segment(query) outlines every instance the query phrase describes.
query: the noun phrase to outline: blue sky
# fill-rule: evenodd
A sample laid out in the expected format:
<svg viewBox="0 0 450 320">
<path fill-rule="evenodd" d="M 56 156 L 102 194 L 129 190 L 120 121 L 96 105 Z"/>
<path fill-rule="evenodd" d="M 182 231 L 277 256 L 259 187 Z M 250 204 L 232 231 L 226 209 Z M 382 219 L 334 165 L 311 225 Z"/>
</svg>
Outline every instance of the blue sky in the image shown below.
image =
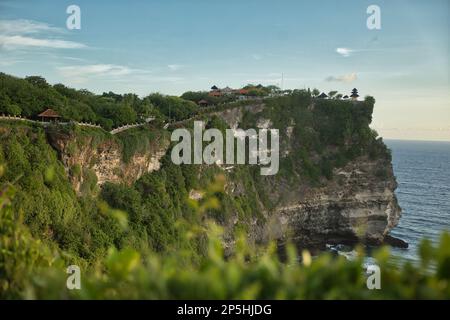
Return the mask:
<svg viewBox="0 0 450 320">
<path fill-rule="evenodd" d="M 449 45 L 449 4 L 448 0 L 414 1 L 397 0 L 345 1 L 332 0 L 306 1 L 214 1 L 210 0 L 120 1 L 105 0 L 99 1 L 0 0 L 0 71 L 18 76 L 42 75 L 51 83 L 61 82 L 76 88 L 86 88 L 97 93 L 110 90 L 121 93 L 132 92 L 142 95 L 157 91 L 177 95 L 188 90 L 207 90 L 211 85 L 239 87 L 248 83 L 256 83 L 281 85 L 281 74 L 284 74 L 283 88 L 318 88 L 326 92 L 334 89 L 347 94 L 354 86 L 358 88 L 362 96 L 369 94 L 377 99 L 373 125 L 385 138 L 450 140 Z M 81 8 L 81 30 L 67 30 L 66 25 L 66 8 L 73 3 Z M 377 4 L 381 9 L 381 30 L 369 30 L 366 26 L 367 6 Z"/>
</svg>

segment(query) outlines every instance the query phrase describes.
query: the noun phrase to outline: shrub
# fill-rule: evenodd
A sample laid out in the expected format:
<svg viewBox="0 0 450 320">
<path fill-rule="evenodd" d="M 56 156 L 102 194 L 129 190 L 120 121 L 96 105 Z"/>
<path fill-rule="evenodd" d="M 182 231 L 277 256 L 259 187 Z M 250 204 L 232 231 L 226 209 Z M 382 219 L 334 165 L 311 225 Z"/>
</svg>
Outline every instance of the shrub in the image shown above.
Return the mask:
<svg viewBox="0 0 450 320">
<path fill-rule="evenodd" d="M 380 249 L 374 256 L 381 271 L 381 290 L 367 290 L 363 266 L 364 252 L 360 247 L 356 259 L 350 261 L 341 256 L 334 257 L 327 253 L 312 259 L 308 251 L 297 254 L 295 247 L 289 244 L 286 249 L 287 262 L 279 260 L 274 243 L 264 247 L 258 247 L 247 242 L 244 236 L 237 236 L 234 253 L 226 259 L 221 240 L 222 229 L 210 221 L 205 223 L 203 228 L 182 224 L 186 230 L 182 234 L 183 241 L 190 242 L 194 238 L 200 239 L 206 235 L 206 255 L 199 260 L 189 257 L 189 251 L 172 251 L 165 255 L 149 252 L 140 253 L 128 248 L 120 250 L 111 248 L 101 264 L 89 267 L 83 273 L 81 290 L 67 290 L 65 265 L 71 261 L 70 257 L 60 258 L 38 241 L 34 240 L 18 218 L 12 214 L 8 200 L 12 195 L 10 187 L 2 189 L 0 216 L 3 222 L 0 226 L 0 243 L 3 247 L 0 251 L 0 297 L 5 298 L 68 299 L 259 299 L 450 299 L 450 234 L 443 234 L 439 245 L 435 247 L 425 240 L 419 250 L 421 260 L 419 266 L 406 262 L 393 265 L 387 248 Z M 200 216 L 218 204 L 214 196 L 223 182 L 210 187 L 201 203 L 194 202 L 193 207 Z M 11 241 L 13 236 L 16 240 L 18 234 L 20 241 Z"/>
</svg>

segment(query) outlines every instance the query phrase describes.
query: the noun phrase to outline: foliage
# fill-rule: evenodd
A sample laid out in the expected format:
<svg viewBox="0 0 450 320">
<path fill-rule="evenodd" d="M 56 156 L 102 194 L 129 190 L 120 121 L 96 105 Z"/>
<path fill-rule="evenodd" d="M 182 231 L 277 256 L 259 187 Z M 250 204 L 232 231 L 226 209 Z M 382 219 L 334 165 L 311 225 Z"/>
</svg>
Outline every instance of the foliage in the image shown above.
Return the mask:
<svg viewBox="0 0 450 320">
<path fill-rule="evenodd" d="M 189 118 L 194 115 L 198 107 L 196 103 L 182 99 L 182 98 L 171 96 L 166 96 L 156 93 L 150 95 L 146 98 L 154 105 L 155 105 L 162 114 L 170 120 L 174 120 L 176 121 L 183 120 Z"/>
<path fill-rule="evenodd" d="M 287 261 L 281 260 L 273 244 L 261 247 L 248 243 L 242 235 L 255 218 L 264 222 L 262 206 L 269 210 L 275 206 L 265 188 L 270 187 L 253 166 L 238 166 L 228 173 L 215 166 L 186 165 L 176 166 L 169 160 L 170 150 L 162 160 L 160 170 L 144 175 L 132 185 L 105 183 L 99 191 L 95 173 L 90 169 L 76 165 L 65 169 L 49 142 L 54 136 L 69 135 L 68 152 L 74 156 L 88 144 L 94 148 L 106 141 L 121 144 L 123 161 L 130 161 L 134 155 L 150 149 L 165 138 L 162 129 L 138 128 L 113 136 L 101 130 L 74 126 L 51 126 L 45 129 L 39 126 L 5 123 L 0 130 L 0 176 L 0 298 L 132 298 L 248 298 L 307 299 L 328 298 L 449 298 L 450 236 L 443 235 L 440 246 L 435 248 L 425 241 L 420 250 L 421 264 L 417 266 L 402 262 L 400 267 L 392 266 L 385 249 L 380 250 L 376 258 L 382 270 L 382 291 L 368 291 L 365 285 L 362 249 L 354 262 L 326 255 L 311 260 L 308 251 L 297 254 L 293 246 L 287 247 Z M 280 176 L 289 181 L 306 178 L 313 186 L 333 177 L 333 170 L 358 157 L 390 161 L 390 152 L 369 126 L 375 101 L 371 96 L 360 102 L 314 99 L 308 90 L 294 90 L 289 95 L 265 99 L 266 108 L 261 113 L 243 112 L 242 128 L 254 127 L 260 118 L 270 119 L 282 136 L 282 147 L 293 151 L 280 160 Z M 156 115 L 160 121 L 190 119 L 195 116 L 209 119 L 207 126 L 226 130 L 226 124 L 218 117 L 207 117 L 206 112 L 223 110 L 240 106 L 250 106 L 256 101 L 239 101 L 223 103 L 211 109 L 199 109 L 194 102 L 201 95 L 187 93 L 181 98 L 154 94 L 142 99 L 132 94 L 119 95 L 112 92 L 96 95 L 85 90 L 74 90 L 59 84 L 51 86 L 41 77 L 29 77 L 23 80 L 0 74 L 0 111 L 31 116 L 51 105 L 67 118 L 102 123 L 105 129 L 130 121 L 140 121 L 150 115 Z M 65 266 L 78 263 L 83 271 L 81 291 L 68 291 L 65 287 Z M 257 97 L 279 92 L 278 88 L 249 85 L 248 89 Z M 70 184 L 67 174 L 82 180 L 81 194 L 77 195 Z M 223 244 L 224 237 L 236 245 L 234 251 L 225 252 Z M 226 230 L 231 219 L 238 221 L 234 224 L 235 238 Z M 375 174 L 381 179 L 389 173 L 381 167 Z M 188 197 L 193 189 L 202 196 L 196 200 Z M 236 192 L 223 192 L 226 187 Z M 218 173 L 225 174 L 214 181 Z M 287 132 L 293 127 L 290 138 Z"/>
<path fill-rule="evenodd" d="M 201 100 L 205 100 L 207 101 L 209 105 L 216 105 L 231 102 L 236 98 L 232 97 L 234 96 L 224 95 L 218 97 L 214 96 L 210 96 L 208 92 L 204 91 L 192 92 L 194 91 L 189 91 L 182 94 L 180 98 L 187 100 L 197 103 Z"/>
<path fill-rule="evenodd" d="M 450 298 L 450 234 L 443 234 L 439 246 L 433 247 L 428 241 L 424 241 L 419 250 L 421 262 L 418 266 L 408 262 L 393 266 L 388 249 L 382 248 L 374 255 L 381 272 L 381 290 L 368 290 L 363 265 L 364 251 L 359 247 L 357 258 L 350 261 L 341 256 L 335 257 L 327 253 L 312 259 L 309 252 L 305 250 L 298 254 L 294 246 L 288 245 L 286 251 L 287 261 L 280 260 L 274 244 L 264 247 L 256 247 L 246 241 L 244 236 L 237 236 L 235 249 L 231 256 L 225 257 L 221 236 L 223 231 L 213 221 L 206 221 L 201 228 L 195 225 L 185 228 L 182 237 L 187 243 L 206 236 L 206 255 L 196 261 L 184 250 L 172 251 L 165 255 L 150 252 L 140 253 L 130 248 L 119 250 L 111 247 L 101 264 L 82 268 L 81 290 L 69 290 L 65 287 L 66 275 L 63 260 L 70 264 L 70 258 L 61 259 L 45 249 L 42 243 L 33 239 L 17 218 L 13 216 L 9 201 L 13 193 L 2 191 L 0 208 L 1 226 L 0 274 L 1 274 L 0 298 L 69 299 L 446 299 Z M 220 205 L 215 195 L 224 187 L 223 179 L 219 179 L 207 189 L 201 203 L 193 202 L 192 206 L 199 218 L 208 210 Z M 12 241 L 19 236 L 20 242 Z"/>
<path fill-rule="evenodd" d="M 175 234 L 169 231 L 175 221 L 166 216 L 165 208 L 171 201 L 170 195 L 160 199 L 158 194 L 150 194 L 147 198 L 155 198 L 152 204 L 145 202 L 145 216 L 137 231 L 132 228 L 124 232 L 112 216 L 104 214 L 102 209 L 102 199 L 97 197 L 97 178 L 92 169 L 76 165 L 70 168 L 70 174 L 78 178 L 83 177 L 83 182 L 80 189 L 81 197 L 77 196 L 56 153 L 50 146 L 46 139 L 46 135 L 41 127 L 11 125 L 0 127 L 0 162 L 5 164 L 6 172 L 0 179 L 0 183 L 13 182 L 19 174 L 21 178 L 16 182 L 16 193 L 12 205 L 15 212 L 20 212 L 32 235 L 90 263 L 102 257 L 112 244 L 120 248 L 126 244 L 133 244 L 135 248 L 142 246 L 161 249 L 165 244 L 174 242 Z M 83 139 L 88 139 L 92 147 L 107 138 L 101 130 L 79 128 L 73 132 L 64 126 L 65 133 L 73 136 L 71 142 L 74 146 L 74 156 L 77 148 L 82 148 Z M 153 141 L 148 130 L 138 129 L 138 136 L 141 140 L 148 139 Z M 176 188 L 178 184 L 170 176 L 164 182 Z M 53 132 L 47 132 L 48 136 L 63 133 L 55 127 Z M 179 194 L 181 198 L 185 193 L 171 191 L 171 195 Z M 148 234 L 139 233 L 142 229 L 151 230 Z M 130 143 L 123 135 L 124 143 Z M 177 214 L 182 205 L 178 204 Z M 176 198 L 177 203 L 181 202 L 180 198 Z M 129 210 L 133 203 L 125 208 Z M 158 225 L 157 221 L 163 221 Z"/>
<path fill-rule="evenodd" d="M 248 112 L 244 113 L 242 127 L 247 128 L 255 127 L 257 122 L 258 118 L 271 119 L 272 127 L 280 130 L 282 147 L 293 151 L 288 155 L 280 160 L 280 176 L 290 180 L 298 177 L 307 179 L 313 183 L 319 183 L 323 178 L 331 179 L 334 168 L 342 167 L 347 163 L 355 158 L 369 154 L 372 159 L 390 159 L 389 152 L 381 140 L 377 140 L 378 134 L 368 127 L 372 120 L 372 114 L 375 100 L 369 96 L 363 101 L 354 102 L 336 99 L 330 100 L 312 98 L 320 91 L 295 90 L 289 95 L 265 100 L 266 107 L 261 114 L 255 115 Z M 285 135 L 290 125 L 294 129 L 290 138 Z M 334 90 L 330 95 L 336 95 Z"/>
<path fill-rule="evenodd" d="M 23 212 L 14 211 L 11 204 L 11 200 L 16 192 L 15 188 L 12 184 L 8 183 L 1 186 L 0 193 L 0 299 L 9 298 L 20 298 L 19 293 L 25 290 L 26 281 L 23 277 L 30 274 L 37 267 L 50 267 L 58 257 L 56 252 L 54 252 L 40 241 L 33 238 L 28 228 L 23 223 Z M 4 172 L 4 167 L 0 165 L 0 177 L 2 177 Z"/>
<path fill-rule="evenodd" d="M 150 129 L 145 127 L 137 127 L 115 135 L 120 142 L 122 146 L 122 157 L 125 163 L 129 162 L 133 155 L 137 154 L 141 154 L 150 152 L 156 149 L 155 147 L 161 142 L 165 141 L 167 133 L 164 132 L 155 128 Z"/>
<path fill-rule="evenodd" d="M 164 115 L 168 117 L 170 112 L 174 112 L 170 117 L 177 120 L 187 118 L 193 114 L 197 108 L 196 104 L 190 101 L 175 97 L 168 97 L 157 94 L 153 94 L 147 97 L 141 98 L 134 94 L 127 94 L 121 95 L 110 92 L 97 95 L 85 90 L 76 90 L 61 84 L 50 85 L 43 77 L 33 76 L 22 79 L 0 73 L 0 114 L 19 115 L 29 118 L 35 118 L 41 112 L 49 108 L 56 110 L 64 119 L 85 122 L 98 123 L 106 130 L 126 124 L 130 124 L 143 121 L 150 116 L 160 117 Z"/>
</svg>

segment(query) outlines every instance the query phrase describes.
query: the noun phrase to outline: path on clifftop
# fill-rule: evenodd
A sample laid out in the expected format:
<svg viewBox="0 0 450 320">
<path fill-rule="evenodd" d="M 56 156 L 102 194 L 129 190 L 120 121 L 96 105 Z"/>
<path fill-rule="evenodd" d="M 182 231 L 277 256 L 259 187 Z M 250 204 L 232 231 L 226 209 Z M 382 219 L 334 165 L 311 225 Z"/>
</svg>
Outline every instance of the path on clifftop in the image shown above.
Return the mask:
<svg viewBox="0 0 450 320">
<path fill-rule="evenodd" d="M 0 120 L 15 121 L 19 121 L 32 123 L 39 124 L 43 126 L 48 126 L 54 123 L 53 122 L 49 122 L 34 120 L 26 118 L 14 116 L 10 116 L 0 115 Z M 144 123 L 127 124 L 109 131 L 110 134 L 114 135 L 125 131 L 130 129 L 139 127 L 149 123 L 150 122 L 155 120 L 155 117 L 149 117 Z M 57 122 L 57 124 L 64 125 L 75 124 L 81 126 L 96 128 L 103 129 L 100 125 L 89 123 L 80 122 L 72 121 L 67 122 Z"/>
</svg>

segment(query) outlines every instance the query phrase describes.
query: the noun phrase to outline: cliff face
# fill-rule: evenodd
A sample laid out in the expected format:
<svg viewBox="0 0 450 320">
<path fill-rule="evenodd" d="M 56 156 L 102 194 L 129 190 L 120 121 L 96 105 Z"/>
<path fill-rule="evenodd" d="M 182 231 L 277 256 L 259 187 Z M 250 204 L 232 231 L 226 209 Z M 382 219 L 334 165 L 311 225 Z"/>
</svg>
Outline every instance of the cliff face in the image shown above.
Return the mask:
<svg viewBox="0 0 450 320">
<path fill-rule="evenodd" d="M 391 229 L 396 226 L 402 213 L 395 195 L 396 182 L 389 162 L 381 160 L 371 160 L 366 157 L 361 157 L 349 163 L 343 168 L 334 170 L 332 179 L 322 187 L 312 188 L 304 184 L 284 186 L 276 184 L 271 185 L 273 196 L 283 194 L 283 200 L 274 210 L 272 223 L 279 232 L 274 236 L 280 240 L 286 239 L 289 234 L 293 240 L 301 244 L 319 246 L 325 243 L 354 243 L 360 241 L 372 244 L 380 244 Z M 377 172 L 380 167 L 387 168 L 387 175 L 382 178 L 377 177 Z"/>
<path fill-rule="evenodd" d="M 319 107 L 310 102 L 303 110 L 296 110 L 291 116 L 288 109 L 283 114 L 261 102 L 256 104 L 213 113 L 231 127 L 280 128 L 280 164 L 289 163 L 290 174 L 280 173 L 274 176 L 261 177 L 253 182 L 253 187 L 238 174 L 222 168 L 227 178 L 227 192 L 232 199 L 243 199 L 251 193 L 256 194 L 255 207 L 259 212 L 244 220 L 237 206 L 231 209 L 232 213 L 223 223 L 230 234 L 236 225 L 244 224 L 250 238 L 256 241 L 276 240 L 281 244 L 289 239 L 301 246 L 322 246 L 326 243 L 350 243 L 362 242 L 372 244 L 382 244 L 390 230 L 398 224 L 401 212 L 394 192 L 397 186 L 387 149 L 381 141 L 370 136 L 362 142 L 360 132 L 370 132 L 371 109 L 363 104 L 344 105 L 349 108 L 346 113 L 358 118 L 346 119 L 347 128 L 339 128 L 331 135 L 340 135 L 344 130 L 350 132 L 342 135 L 342 142 L 333 142 L 321 132 L 333 125 L 335 118 L 326 114 L 318 119 Z M 123 145 L 113 139 L 103 139 L 99 142 L 88 136 L 81 139 L 72 135 L 58 134 L 51 136 L 50 142 L 57 151 L 76 191 L 80 193 L 90 171 L 94 174 L 98 185 L 108 182 L 132 184 L 144 174 L 160 169 L 160 160 L 168 150 L 169 144 L 167 136 L 143 151 L 134 153 L 128 161 L 123 160 Z M 312 182 L 307 173 L 323 167 L 323 159 L 334 164 L 323 172 L 329 172 L 326 178 L 319 173 Z M 344 162 L 331 162 L 342 155 L 342 149 L 346 154 L 354 149 L 358 151 Z M 311 146 L 303 153 L 298 152 L 307 144 Z M 311 136 L 316 145 L 304 140 Z M 304 113 L 300 118 L 295 114 L 300 111 Z M 371 155 L 375 147 L 380 151 Z M 195 190 L 190 190 L 191 198 L 195 194 Z M 335 109 L 336 114 L 340 117 L 340 111 Z"/>
<path fill-rule="evenodd" d="M 378 245 L 384 243 L 389 233 L 397 224 L 401 216 L 401 209 L 398 204 L 395 192 L 397 186 L 388 150 L 381 140 L 368 137 L 366 150 L 348 160 L 344 165 L 335 165 L 327 178 L 321 177 L 314 184 L 305 176 L 303 164 L 308 161 L 319 167 L 323 158 L 331 159 L 338 157 L 338 148 L 350 149 L 352 145 L 361 143 L 356 137 L 344 139 L 341 146 L 333 144 L 324 144 L 319 152 L 311 151 L 309 156 L 298 162 L 292 160 L 294 156 L 306 143 L 298 134 L 300 120 L 289 116 L 277 121 L 281 134 L 280 145 L 280 163 L 293 161 L 292 175 L 297 179 L 281 174 L 263 178 L 259 181 L 260 187 L 259 193 L 260 199 L 267 198 L 273 206 L 261 205 L 264 217 L 252 219 L 248 224 L 249 233 L 253 239 L 263 241 L 276 239 L 281 245 L 287 240 L 292 240 L 300 246 L 313 247 L 322 247 L 326 244 L 340 243 L 353 244 L 359 242 Z M 253 120 L 252 126 L 261 128 L 273 127 L 274 113 L 265 112 L 261 106 L 249 106 L 244 112 L 250 113 Z M 232 127 L 244 126 L 242 112 L 227 112 L 217 114 Z M 369 132 L 368 124 L 371 120 L 371 110 L 363 111 L 368 106 L 363 103 L 357 103 L 351 106 L 351 112 L 366 112 L 362 118 L 365 122 L 362 126 Z M 305 131 L 312 135 L 320 129 L 321 124 L 312 125 L 308 121 Z M 313 116 L 318 112 L 314 102 L 306 108 Z M 243 189 L 235 186 L 232 192 L 238 195 Z M 375 146 L 381 151 L 369 155 Z M 235 218 L 232 223 L 236 224 L 239 219 Z"/>
<path fill-rule="evenodd" d="M 123 151 L 124 147 L 120 140 L 115 139 L 111 136 L 107 136 L 102 139 L 95 139 L 95 137 L 87 135 L 79 136 L 75 134 L 59 133 L 53 133 L 49 135 L 49 140 L 54 149 L 58 152 L 58 155 L 64 166 L 71 182 L 75 190 L 80 193 L 83 185 L 90 176 L 91 180 L 95 175 L 94 181 L 97 185 L 101 185 L 107 182 L 132 184 L 144 174 L 160 169 L 160 161 L 167 151 L 169 144 L 167 137 L 159 137 L 155 143 L 149 145 L 148 149 L 135 152 L 131 156 L 127 161 L 124 160 Z"/>
</svg>

